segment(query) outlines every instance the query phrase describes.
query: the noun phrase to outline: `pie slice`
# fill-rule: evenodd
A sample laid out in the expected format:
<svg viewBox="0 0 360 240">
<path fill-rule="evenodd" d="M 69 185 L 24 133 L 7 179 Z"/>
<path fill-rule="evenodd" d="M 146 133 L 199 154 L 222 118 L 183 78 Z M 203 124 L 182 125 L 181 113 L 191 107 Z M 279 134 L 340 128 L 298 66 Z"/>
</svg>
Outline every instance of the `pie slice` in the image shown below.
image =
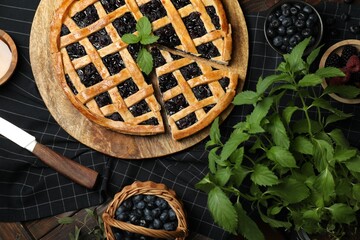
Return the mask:
<svg viewBox="0 0 360 240">
<path fill-rule="evenodd" d="M 235 94 L 238 76 L 225 67 L 218 69 L 211 67 L 213 61 L 227 64 L 231 56 L 231 28 L 226 19 L 225 13 L 220 0 L 64 0 L 54 15 L 51 27 L 51 50 L 56 76 L 70 101 L 82 114 L 95 123 L 118 132 L 135 135 L 153 135 L 165 132 L 164 118 L 169 125 L 174 139 L 182 139 L 195 133 L 209 125 L 231 102 Z M 147 16 L 152 23 L 153 33 L 159 37 L 158 45 L 168 50 L 152 49 L 156 70 L 149 76 L 143 74 L 135 61 L 142 46 L 138 44 L 127 44 L 121 40 L 122 35 L 130 33 L 137 34 L 136 24 L 142 16 Z"/>
<path fill-rule="evenodd" d="M 205 62 L 196 61 L 195 59 L 183 57 L 155 47 L 151 51 L 154 59 L 154 63 L 156 70 L 157 81 L 156 85 L 161 93 L 163 106 L 166 112 L 168 123 L 170 127 L 173 138 L 177 140 L 187 137 L 201 130 L 211 124 L 215 118 L 229 106 L 235 95 L 238 81 L 238 74 L 226 69 L 216 69 Z"/>
<path fill-rule="evenodd" d="M 231 25 L 228 24 L 225 12 L 220 0 L 168 0 L 164 1 L 156 0 L 136 0 L 138 7 L 133 7 L 134 12 L 140 10 L 141 14 L 149 18 L 152 23 L 155 35 L 160 37 L 158 43 L 162 45 L 211 60 L 227 65 L 231 57 L 232 48 Z"/>
<path fill-rule="evenodd" d="M 141 71 L 135 61 L 140 45 L 127 45 L 121 41 L 121 35 L 135 31 L 136 20 L 124 3 L 116 0 L 116 5 L 107 6 L 105 0 L 98 1 L 90 0 L 77 1 L 67 0 L 62 5 L 57 12 L 51 31 L 53 41 L 51 46 L 56 74 L 67 96 L 76 108 L 88 118 L 98 124 L 123 133 L 141 135 L 149 135 L 164 132 L 164 127 L 160 111 L 161 107 L 154 96 L 154 90 L 150 81 Z"/>
</svg>

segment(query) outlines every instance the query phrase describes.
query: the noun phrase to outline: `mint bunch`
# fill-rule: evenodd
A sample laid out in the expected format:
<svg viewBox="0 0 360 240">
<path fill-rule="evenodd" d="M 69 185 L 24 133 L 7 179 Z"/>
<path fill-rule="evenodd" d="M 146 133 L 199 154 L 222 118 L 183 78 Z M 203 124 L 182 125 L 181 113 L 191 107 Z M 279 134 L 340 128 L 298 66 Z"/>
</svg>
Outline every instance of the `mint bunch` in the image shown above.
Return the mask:
<svg viewBox="0 0 360 240">
<path fill-rule="evenodd" d="M 260 240 L 265 239 L 257 224 L 249 216 L 255 212 L 261 220 L 274 228 L 304 230 L 310 234 L 329 234 L 334 240 L 344 237 L 349 228 L 355 231 L 357 226 L 356 222 L 360 207 L 360 152 L 348 143 L 342 131 L 332 126 L 334 122 L 344 120 L 352 116 L 331 106 L 327 98 L 327 91 L 319 92 L 322 79 L 345 75 L 342 71 L 333 67 L 322 68 L 310 73 L 310 67 L 320 53 L 320 48 L 315 49 L 305 60 L 303 54 L 311 39 L 305 39 L 294 48 L 291 53 L 284 55 L 284 61 L 279 64 L 275 74 L 259 79 L 255 90 L 242 91 L 233 100 L 234 105 L 250 105 L 253 109 L 242 122 L 237 123 L 229 137 L 225 140 L 221 135 L 218 118 L 212 125 L 210 131 L 210 139 L 205 146 L 209 149 L 208 161 L 209 173 L 195 186 L 208 194 L 208 207 L 216 223 L 229 232 L 242 235 L 248 240 Z M 247 210 L 243 206 L 244 201 L 253 208 Z"/>
<path fill-rule="evenodd" d="M 146 48 L 145 46 L 151 44 L 156 43 L 159 38 L 160 37 L 154 35 L 153 36 L 151 23 L 148 18 L 144 16 L 144 17 L 140 18 L 136 25 L 137 35 L 133 34 L 124 34 L 122 37 L 122 41 L 123 41 L 128 44 L 135 44 L 140 43 L 142 46 L 138 54 L 137 60 L 136 58 L 137 63 L 143 72 L 148 75 L 152 70 L 153 66 L 153 58 L 151 54 Z"/>
</svg>

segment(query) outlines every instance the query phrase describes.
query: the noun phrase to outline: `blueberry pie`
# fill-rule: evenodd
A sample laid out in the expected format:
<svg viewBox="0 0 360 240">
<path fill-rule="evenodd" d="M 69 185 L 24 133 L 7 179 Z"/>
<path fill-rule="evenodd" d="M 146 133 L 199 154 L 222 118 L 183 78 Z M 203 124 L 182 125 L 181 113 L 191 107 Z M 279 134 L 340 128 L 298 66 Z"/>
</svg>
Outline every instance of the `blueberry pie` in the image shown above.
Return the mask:
<svg viewBox="0 0 360 240">
<path fill-rule="evenodd" d="M 165 132 L 164 119 L 166 119 L 174 138 L 179 139 L 189 136 L 210 124 L 230 103 L 235 93 L 238 76 L 226 68 L 218 69 L 213 68 L 211 62 L 215 61 L 226 65 L 230 59 L 232 46 L 231 27 L 228 23 L 220 0 L 86 0 L 64 0 L 55 13 L 51 27 L 51 50 L 55 74 L 67 96 L 75 107 L 90 120 L 105 127 L 122 133 L 136 135 L 153 135 Z M 154 61 L 155 71 L 149 75 L 143 74 L 136 61 L 139 52 L 142 46 L 138 44 L 127 45 L 120 37 L 129 33 L 136 33 L 136 23 L 143 16 L 147 17 L 152 25 L 154 35 L 159 37 L 158 44 L 161 49 L 153 47 L 151 51 Z M 197 60 L 195 56 L 205 59 L 203 61 Z"/>
</svg>

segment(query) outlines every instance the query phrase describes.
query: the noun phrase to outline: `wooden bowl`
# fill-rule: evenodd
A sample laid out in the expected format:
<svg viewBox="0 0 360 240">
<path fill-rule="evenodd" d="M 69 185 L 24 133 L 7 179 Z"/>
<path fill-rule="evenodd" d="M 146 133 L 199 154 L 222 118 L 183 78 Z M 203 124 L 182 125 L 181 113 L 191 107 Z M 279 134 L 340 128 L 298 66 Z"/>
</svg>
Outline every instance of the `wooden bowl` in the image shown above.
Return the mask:
<svg viewBox="0 0 360 240">
<path fill-rule="evenodd" d="M 0 29 L 0 39 L 8 45 L 12 54 L 12 60 L 9 68 L 5 74 L 5 75 L 0 78 L 0 85 L 4 84 L 12 75 L 16 67 L 18 59 L 18 54 L 16 46 L 12 38 L 4 31 Z"/>
<path fill-rule="evenodd" d="M 106 211 L 102 215 L 104 223 L 105 233 L 108 240 L 115 240 L 112 228 L 115 228 L 130 232 L 152 237 L 164 239 L 170 239 L 183 240 L 187 237 L 188 233 L 186 218 L 183 208 L 182 202 L 177 199 L 176 194 L 173 190 L 167 188 L 164 184 L 160 184 L 150 181 L 142 182 L 136 181 L 132 184 L 124 187 L 120 192 L 115 195 L 113 200 L 109 204 Z M 169 205 L 177 215 L 178 225 L 176 231 L 171 231 L 152 229 L 143 227 L 129 223 L 120 221 L 115 219 L 116 210 L 118 209 L 122 202 L 131 197 L 139 194 L 146 195 L 151 195 L 162 198 L 167 201 Z"/>
<path fill-rule="evenodd" d="M 323 55 L 321 59 L 319 64 L 319 68 L 323 68 L 327 59 L 332 52 L 336 53 L 340 55 L 341 55 L 342 50 L 345 45 L 351 45 L 355 47 L 360 51 L 360 40 L 352 39 L 348 39 L 350 40 L 344 40 L 337 43 L 328 48 Z M 347 104 L 359 104 L 360 102 L 360 98 L 352 99 L 344 98 L 336 94 L 332 93 L 330 94 L 329 94 L 332 98 L 340 102 Z M 322 87 L 325 89 L 328 85 L 326 81 L 326 79 L 324 79 L 322 83 Z"/>
</svg>

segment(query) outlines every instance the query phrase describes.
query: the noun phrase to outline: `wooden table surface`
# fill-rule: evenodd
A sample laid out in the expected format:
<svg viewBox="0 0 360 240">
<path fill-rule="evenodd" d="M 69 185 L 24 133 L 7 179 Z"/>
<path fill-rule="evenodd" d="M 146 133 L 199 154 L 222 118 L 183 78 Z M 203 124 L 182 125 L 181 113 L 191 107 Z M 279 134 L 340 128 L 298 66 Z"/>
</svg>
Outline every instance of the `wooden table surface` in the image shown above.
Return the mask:
<svg viewBox="0 0 360 240">
<path fill-rule="evenodd" d="M 64 240 L 68 239 L 68 234 L 74 231 L 75 224 L 73 224 L 62 226 L 58 224 L 58 219 L 67 216 L 72 216 L 80 220 L 83 220 L 87 212 L 83 209 L 78 211 L 64 213 L 57 216 L 26 222 L 0 223 L 0 240 L 35 240 L 39 239 L 44 240 Z M 244 12 L 248 13 L 261 11 L 265 11 L 280 0 L 239 0 L 240 3 Z M 271 236 L 267 239 L 273 239 L 280 240 L 285 239 L 280 234 L 271 229 L 267 226 L 263 226 L 264 232 L 267 232 L 266 236 Z M 194 240 L 207 240 L 207 238 L 199 235 L 190 235 L 189 239 Z M 107 204 L 106 203 L 95 208 L 98 213 L 102 213 L 105 209 Z M 306 2 L 316 5 L 322 1 L 320 0 L 306 0 Z M 88 227 L 92 228 L 96 222 L 90 220 Z M 329 2 L 343 2 L 343 0 L 322 0 Z M 360 4 L 360 0 L 354 0 L 352 4 Z"/>
</svg>

